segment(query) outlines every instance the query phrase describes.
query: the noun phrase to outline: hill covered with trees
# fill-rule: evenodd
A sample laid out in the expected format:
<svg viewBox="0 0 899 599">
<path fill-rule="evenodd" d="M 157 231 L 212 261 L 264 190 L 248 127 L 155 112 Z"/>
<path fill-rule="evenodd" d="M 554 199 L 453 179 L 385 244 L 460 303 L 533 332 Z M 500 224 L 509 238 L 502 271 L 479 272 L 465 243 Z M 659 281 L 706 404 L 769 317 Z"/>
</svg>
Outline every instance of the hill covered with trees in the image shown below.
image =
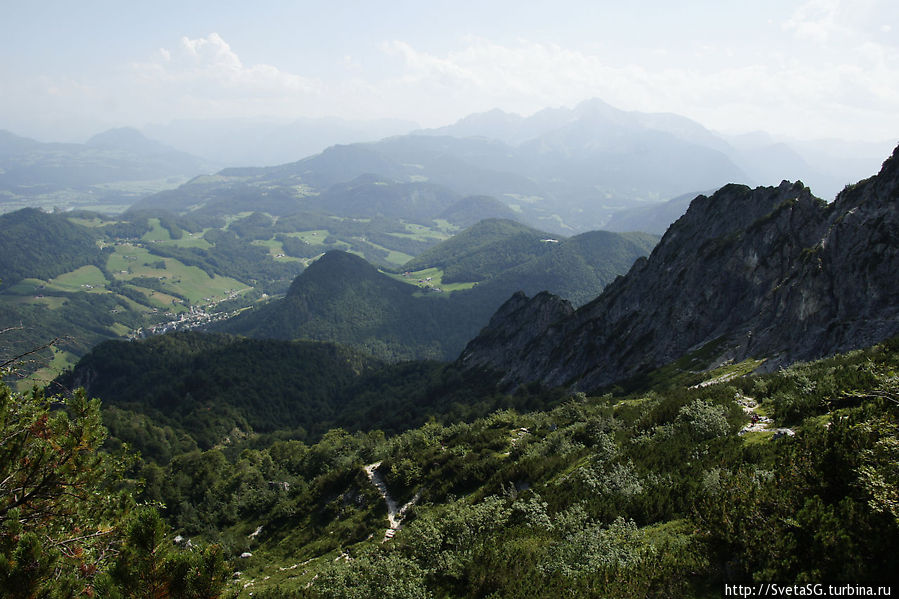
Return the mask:
<svg viewBox="0 0 899 599">
<path fill-rule="evenodd" d="M 0 238 L 0 285 L 8 287 L 26 278 L 50 279 L 83 266 L 100 262 L 101 251 L 97 244 L 97 235 L 88 229 L 73 223 L 60 214 L 49 214 L 33 208 L 0 215 L 0 230 L 3 234 Z"/>
<path fill-rule="evenodd" d="M 106 423 L 115 438 L 140 450 L 148 458 L 163 464 L 186 448 L 210 449 L 227 439 L 230 444 L 253 435 L 273 435 L 313 441 L 335 426 L 355 430 L 379 430 L 393 435 L 432 418 L 449 422 L 480 417 L 502 407 L 535 408 L 558 400 L 565 394 L 539 389 L 511 398 L 493 390 L 495 378 L 476 374 L 462 378 L 453 364 L 430 361 L 389 364 L 358 351 L 330 343 L 249 339 L 225 335 L 182 331 L 132 342 L 108 341 L 97 346 L 70 371 L 55 380 L 54 389 L 85 388 L 89 394 L 104 398 Z"/>
<path fill-rule="evenodd" d="M 312 264 L 293 282 L 284 299 L 262 306 L 214 326 L 215 330 L 261 338 L 322 340 L 352 345 L 384 359 L 453 359 L 487 322 L 490 314 L 517 290 L 532 293 L 548 289 L 582 303 L 594 298 L 615 277 L 626 272 L 634 261 L 649 252 L 655 239 L 652 235 L 597 232 L 560 240 L 513 221 L 487 219 L 424 252 L 404 265 L 405 274 L 398 280 L 380 272 L 360 257 L 338 251 L 329 252 Z"/>
</svg>

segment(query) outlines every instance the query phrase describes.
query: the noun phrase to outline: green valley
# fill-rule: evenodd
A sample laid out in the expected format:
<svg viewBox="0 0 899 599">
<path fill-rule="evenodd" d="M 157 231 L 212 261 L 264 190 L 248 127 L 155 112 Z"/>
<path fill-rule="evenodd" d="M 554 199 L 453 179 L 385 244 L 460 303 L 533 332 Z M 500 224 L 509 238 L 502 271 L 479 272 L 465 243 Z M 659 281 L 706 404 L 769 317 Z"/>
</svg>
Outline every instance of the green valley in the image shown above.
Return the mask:
<svg viewBox="0 0 899 599">
<path fill-rule="evenodd" d="M 614 277 L 625 273 L 637 258 L 647 255 L 656 239 L 644 234 L 587 233 L 568 239 L 557 239 L 513 221 L 487 219 L 430 248 L 404 265 L 403 274 L 390 276 L 378 271 L 364 260 L 341 251 L 328 252 L 294 281 L 284 298 L 242 313 L 233 319 L 212 326 L 214 330 L 260 338 L 292 339 L 300 338 L 349 344 L 386 360 L 430 359 L 449 360 L 455 358 L 467 343 L 487 322 L 491 314 L 515 291 L 534 293 L 547 289 L 582 303 L 596 296 Z"/>
<path fill-rule="evenodd" d="M 785 169 L 837 186 L 879 143 L 800 142 L 762 133 L 723 136 L 677 114 L 620 110 L 596 98 L 523 116 L 498 110 L 468 116 L 452 125 L 366 141 L 347 139 L 332 119 L 278 124 L 279 112 L 333 100 L 334 82 L 374 110 L 405 110 L 390 95 L 430 80 L 442 103 L 461 109 L 482 78 L 524 104 L 553 90 L 532 90 L 589 66 L 569 90 L 608 85 L 660 101 L 678 94 L 678 70 L 666 69 L 664 94 L 641 64 L 636 87 L 579 51 L 525 40 L 515 52 L 486 38 L 444 56 L 402 36 L 377 46 L 403 69 L 386 81 L 360 74 L 379 57 L 360 54 L 353 28 L 334 38 L 308 10 L 278 24 L 317 51 L 295 53 L 293 62 L 259 62 L 278 31 L 253 53 L 215 33 L 146 58 L 131 52 L 122 95 L 69 67 L 19 83 L 7 104 L 33 93 L 36 108 L 50 107 L 46 93 L 102 107 L 111 123 L 156 102 L 173 115 L 205 109 L 204 118 L 146 125 L 177 140 L 205 132 L 193 145 L 252 159 L 223 169 L 125 128 L 107 130 L 83 143 L 44 143 L 0 130 L 0 597 L 23 599 L 393 599 L 672 598 L 778 594 L 890 595 L 899 557 L 899 146 L 875 174 L 846 186 L 828 203 Z M 95 45 L 72 45 L 70 66 L 110 50 L 109 39 L 154 40 L 131 26 L 100 37 L 103 14 L 86 12 Z M 820 24 L 805 6 L 775 15 L 796 45 Z M 335 140 L 318 153 L 269 167 L 264 158 L 315 144 L 314 138 Z M 10 40 L 65 31 L 59 23 L 36 25 L 13 18 Z M 219 117 L 253 106 L 270 113 L 266 126 Z M 836 29 L 827 44 L 846 36 L 862 42 L 860 19 L 842 19 Z M 346 46 L 333 65 L 312 68 L 332 37 Z M 830 116 L 840 114 L 844 97 L 826 85 L 803 99 L 829 98 Z M 239 11 L 207 11 L 231 38 Z M 573 59 L 575 67 L 522 85 L 519 81 Z M 39 53 L 25 52 L 7 70 L 11 80 Z M 35 132 L 52 127 L 67 111 L 47 110 Z M 726 115 L 735 105 L 717 93 L 703 95 Z M 386 31 L 362 19 L 368 44 Z M 523 22 L 544 12 L 517 11 L 511 22 Z M 694 50 L 706 42 L 674 30 Z M 264 25 L 264 10 L 239 25 Z M 780 184 L 758 187 L 746 174 Z M 191 25 L 189 9 L 172 23 Z M 750 113 L 762 109 L 740 95 Z"/>
<path fill-rule="evenodd" d="M 518 289 L 534 292 L 547 287 L 557 293 L 570 293 L 580 301 L 597 294 L 605 284 L 651 248 L 651 239 L 608 234 L 621 242 L 620 249 L 609 252 L 581 237 L 550 241 L 547 234 L 510 221 L 489 219 L 462 231 L 443 219 L 412 223 L 380 216 L 362 217 L 305 212 L 276 216 L 256 211 L 212 218 L 191 212 L 184 215 L 134 209 L 118 217 L 83 211 L 48 214 L 32 209 L 0 215 L 3 252 L 0 261 L 0 306 L 3 311 L 3 356 L 12 357 L 56 339 L 51 368 L 65 367 L 102 339 L 134 337 L 171 330 L 211 326 L 251 306 L 288 294 L 286 298 L 248 313 L 233 323 L 216 324 L 222 330 L 263 337 L 300 338 L 348 343 L 387 360 L 454 357 L 507 296 Z M 298 323 L 323 317 L 296 312 L 273 318 L 303 287 L 303 278 L 291 283 L 314 259 L 331 250 L 351 251 L 385 270 L 382 276 L 372 267 L 349 274 L 332 262 L 321 265 L 314 276 L 340 281 L 353 298 L 338 301 L 338 295 L 317 297 L 305 307 L 328 317 L 317 325 Z M 43 366 L 38 361 L 19 365 L 23 375 Z M 388 275 L 411 285 L 390 286 Z M 50 349 L 38 355 L 50 363 Z M 481 198 L 467 201 L 466 205 L 488 202 Z"/>
</svg>

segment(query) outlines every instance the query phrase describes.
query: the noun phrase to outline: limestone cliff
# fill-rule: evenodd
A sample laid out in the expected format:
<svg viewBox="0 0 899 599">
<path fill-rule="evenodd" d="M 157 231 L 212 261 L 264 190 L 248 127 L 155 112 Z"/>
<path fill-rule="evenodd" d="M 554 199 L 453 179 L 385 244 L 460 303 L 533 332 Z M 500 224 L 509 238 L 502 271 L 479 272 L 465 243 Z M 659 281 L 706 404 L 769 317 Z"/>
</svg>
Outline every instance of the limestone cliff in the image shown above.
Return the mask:
<svg viewBox="0 0 899 599">
<path fill-rule="evenodd" d="M 714 341 L 718 360 L 764 357 L 770 367 L 870 345 L 899 331 L 899 147 L 876 176 L 846 188 L 830 205 L 812 195 L 802 183 L 783 182 L 778 187 L 756 188 L 728 184 L 709 197 L 701 195 L 694 199 L 685 215 L 673 223 L 649 258 L 638 260 L 627 275 L 616 280 L 597 299 L 570 314 L 545 311 L 542 321 L 532 315 L 552 302 L 542 294 L 527 302 L 521 297 L 513 298 L 515 309 L 501 309 L 481 335 L 470 343 L 460 358 L 460 363 L 504 371 L 508 383 L 539 381 L 552 385 L 572 385 L 589 391 L 668 362 Z"/>
</svg>

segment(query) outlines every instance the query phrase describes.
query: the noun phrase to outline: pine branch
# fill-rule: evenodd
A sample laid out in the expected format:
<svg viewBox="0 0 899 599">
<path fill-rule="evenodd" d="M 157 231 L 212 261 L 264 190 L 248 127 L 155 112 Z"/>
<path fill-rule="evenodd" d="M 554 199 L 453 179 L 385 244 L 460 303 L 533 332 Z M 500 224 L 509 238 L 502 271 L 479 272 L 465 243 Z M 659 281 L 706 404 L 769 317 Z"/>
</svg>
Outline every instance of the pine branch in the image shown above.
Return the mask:
<svg viewBox="0 0 899 599">
<path fill-rule="evenodd" d="M 0 364 L 0 371 L 19 361 L 25 357 L 34 354 L 43 350 L 49 348 L 59 342 L 62 338 L 58 337 L 43 345 L 32 349 L 16 356 Z M 7 329 L 3 332 L 17 328 L 16 326 L 12 329 Z"/>
</svg>

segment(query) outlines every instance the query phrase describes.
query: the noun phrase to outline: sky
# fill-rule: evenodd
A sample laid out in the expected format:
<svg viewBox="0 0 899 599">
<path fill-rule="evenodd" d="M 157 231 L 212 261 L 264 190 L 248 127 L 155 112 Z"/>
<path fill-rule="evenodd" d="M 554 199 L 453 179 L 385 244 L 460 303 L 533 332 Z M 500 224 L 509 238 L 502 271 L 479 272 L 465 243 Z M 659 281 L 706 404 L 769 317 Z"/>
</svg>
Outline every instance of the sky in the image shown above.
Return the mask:
<svg viewBox="0 0 899 599">
<path fill-rule="evenodd" d="M 112 126 L 143 126 L 193 118 L 256 118 L 279 120 L 333 116 L 348 119 L 404 119 L 430 128 L 449 124 L 469 114 L 497 108 L 526 116 L 546 107 L 570 107 L 595 96 L 622 110 L 680 113 L 716 131 L 734 134 L 761 130 L 798 139 L 841 138 L 856 141 L 881 141 L 899 137 L 899 3 L 894 0 L 767 0 L 743 1 L 595 0 L 378 0 L 325 2 L 258 0 L 254 3 L 198 0 L 141 2 L 101 1 L 0 0 L 0 128 L 45 141 L 81 141 Z"/>
</svg>

